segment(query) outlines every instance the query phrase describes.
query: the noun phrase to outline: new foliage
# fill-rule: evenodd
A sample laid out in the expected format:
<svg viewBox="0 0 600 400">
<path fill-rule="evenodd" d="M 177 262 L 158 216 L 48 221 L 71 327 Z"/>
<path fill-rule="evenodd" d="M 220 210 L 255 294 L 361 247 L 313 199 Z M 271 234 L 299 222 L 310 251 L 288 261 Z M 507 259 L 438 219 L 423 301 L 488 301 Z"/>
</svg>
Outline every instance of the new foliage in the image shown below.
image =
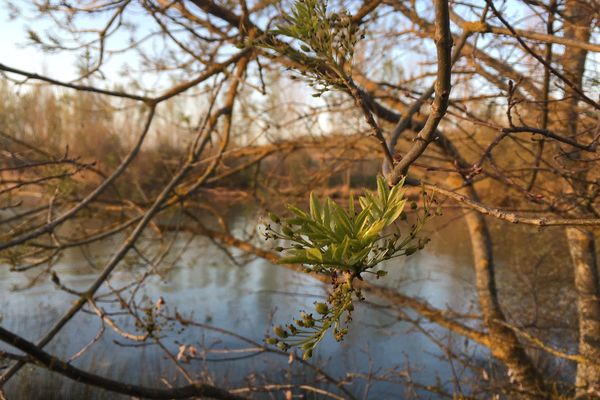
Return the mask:
<svg viewBox="0 0 600 400">
<path fill-rule="evenodd" d="M 286 328 L 277 327 L 273 330 L 278 337 L 268 341 L 286 350 L 290 345 L 303 347 L 305 357 L 310 357 L 313 349 L 329 329 L 333 328 L 334 337 L 340 341 L 347 332 L 347 324 L 351 319 L 354 298 L 362 300 L 361 292 L 353 286 L 354 279 L 362 279 L 362 274 L 370 273 L 380 277 L 387 273 L 383 270 L 374 270 L 381 262 L 402 255 L 410 255 L 425 245 L 427 239 L 417 237 L 430 214 L 429 210 L 432 202 L 423 192 L 425 213 L 418 216 L 406 234 L 402 235 L 400 229 L 395 223 L 400 219 L 407 219 L 404 210 L 407 201 L 402 182 L 390 188 L 382 177 L 377 178 L 377 192 L 366 191 L 359 199 L 359 208 L 351 195 L 347 210 L 328 197 L 322 202 L 311 192 L 309 210 L 305 211 L 293 205 L 288 206 L 292 216 L 283 219 L 271 212 L 270 216 L 275 225 L 266 225 L 266 238 L 282 240 L 286 245 L 276 248 L 285 254 L 279 263 L 303 265 L 307 271 L 331 276 L 333 289 L 326 303 L 315 303 L 316 316 L 303 312 L 300 318 Z"/>
</svg>

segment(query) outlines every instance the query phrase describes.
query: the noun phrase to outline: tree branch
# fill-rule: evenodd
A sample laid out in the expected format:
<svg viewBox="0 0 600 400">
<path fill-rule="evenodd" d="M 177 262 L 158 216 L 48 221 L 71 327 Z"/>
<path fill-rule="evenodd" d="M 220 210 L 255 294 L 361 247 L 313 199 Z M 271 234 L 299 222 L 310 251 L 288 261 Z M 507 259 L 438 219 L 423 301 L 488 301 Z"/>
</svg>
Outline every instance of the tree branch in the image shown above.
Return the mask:
<svg viewBox="0 0 600 400">
<path fill-rule="evenodd" d="M 0 327 L 0 340 L 22 351 L 34 359 L 39 364 L 49 370 L 60 374 L 78 382 L 86 384 L 122 394 L 153 399 L 187 399 L 191 397 L 199 396 L 227 400 L 242 400 L 247 399 L 214 386 L 198 383 L 178 388 L 166 389 L 151 388 L 129 384 L 107 378 L 79 369 L 44 351 L 37 346 L 12 332 Z"/>
<path fill-rule="evenodd" d="M 435 98 L 428 118 L 424 126 L 415 139 L 415 142 L 409 150 L 403 157 L 394 167 L 392 173 L 387 177 L 389 184 L 394 185 L 399 182 L 402 177 L 406 175 L 409 167 L 425 150 L 429 144 L 434 139 L 436 129 L 447 109 L 451 87 L 451 60 L 452 38 L 450 31 L 449 13 L 449 9 L 447 0 L 435 0 L 435 11 L 436 15 L 435 24 L 435 38 L 437 54 L 437 80 L 435 86 Z"/>
</svg>

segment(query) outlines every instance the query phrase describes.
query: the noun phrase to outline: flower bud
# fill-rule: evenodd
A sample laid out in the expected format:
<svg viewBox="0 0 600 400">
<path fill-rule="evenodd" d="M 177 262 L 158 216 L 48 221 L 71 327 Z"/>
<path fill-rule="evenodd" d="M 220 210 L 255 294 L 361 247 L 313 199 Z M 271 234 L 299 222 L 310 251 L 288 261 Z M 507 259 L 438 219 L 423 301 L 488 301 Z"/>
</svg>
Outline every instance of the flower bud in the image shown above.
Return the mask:
<svg viewBox="0 0 600 400">
<path fill-rule="evenodd" d="M 315 306 L 315 310 L 320 314 L 324 315 L 328 313 L 329 311 L 327 304 L 323 303 L 316 303 Z"/>
<path fill-rule="evenodd" d="M 305 351 L 303 355 L 303 359 L 306 360 L 310 359 L 312 357 L 313 351 L 312 349 L 309 349 Z"/>
<path fill-rule="evenodd" d="M 284 351 L 287 351 L 289 349 L 289 345 L 287 343 L 283 342 L 278 342 L 277 345 L 278 348 Z"/>
<path fill-rule="evenodd" d="M 273 328 L 273 332 L 279 337 L 284 339 L 288 337 L 288 334 L 283 327 L 279 326 L 277 326 Z"/>
</svg>

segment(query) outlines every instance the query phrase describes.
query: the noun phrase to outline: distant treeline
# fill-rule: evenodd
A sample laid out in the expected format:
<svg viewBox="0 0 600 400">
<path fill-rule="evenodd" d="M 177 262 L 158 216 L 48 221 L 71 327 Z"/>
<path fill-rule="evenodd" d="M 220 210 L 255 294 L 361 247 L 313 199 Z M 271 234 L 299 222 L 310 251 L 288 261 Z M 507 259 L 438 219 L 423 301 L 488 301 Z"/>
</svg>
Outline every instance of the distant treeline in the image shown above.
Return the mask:
<svg viewBox="0 0 600 400">
<path fill-rule="evenodd" d="M 4 80 L 0 85 L 0 141 L 5 152 L 0 156 L 2 164 L 20 173 L 18 167 L 41 161 L 67 159 L 90 165 L 99 173 L 80 172 L 68 178 L 83 182 L 95 183 L 117 166 L 130 149 L 143 124 L 143 109 L 127 103 L 116 105 L 93 93 L 56 90 L 43 86 L 34 86 L 26 91 L 18 91 Z M 207 186 L 216 186 L 237 189 L 263 189 L 271 187 L 278 191 L 293 192 L 308 187 L 357 187 L 370 186 L 381 165 L 378 144 L 367 137 L 333 135 L 314 137 L 305 135 L 294 137 L 293 141 L 282 140 L 259 145 L 243 146 L 234 137 L 223 160 L 223 165 Z M 193 128 L 181 118 L 181 107 L 174 105 L 161 109 L 160 118 L 125 177 L 116 184 L 121 195 L 133 195 L 136 199 L 142 191 L 160 188 L 186 156 L 186 140 Z M 199 175 L 202 171 L 202 164 L 196 169 Z"/>
</svg>

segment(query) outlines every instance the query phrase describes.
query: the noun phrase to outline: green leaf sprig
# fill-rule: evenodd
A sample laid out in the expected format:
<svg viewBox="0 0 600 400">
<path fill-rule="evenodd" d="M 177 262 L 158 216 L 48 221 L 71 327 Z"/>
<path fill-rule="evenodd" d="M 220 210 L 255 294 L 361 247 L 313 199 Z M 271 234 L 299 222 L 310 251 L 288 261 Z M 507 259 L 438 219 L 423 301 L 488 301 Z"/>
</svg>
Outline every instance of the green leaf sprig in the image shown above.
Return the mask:
<svg viewBox="0 0 600 400">
<path fill-rule="evenodd" d="M 327 11 L 327 1 L 321 0 L 298 0 L 293 5 L 290 14 L 286 13 L 282 15 L 283 22 L 276 25 L 276 29 L 270 30 L 269 35 L 286 37 L 293 40 L 290 44 L 268 40 L 258 41 L 258 45 L 283 53 L 288 57 L 304 66 L 301 75 L 316 92 L 312 95 L 316 97 L 331 89 L 345 89 L 351 77 L 352 62 L 356 43 L 364 37 L 364 32 L 353 22 L 350 14 L 344 10 L 338 13 Z"/>
<path fill-rule="evenodd" d="M 315 313 L 302 313 L 301 318 L 285 327 L 278 326 L 274 330 L 276 337 L 269 338 L 268 342 L 287 350 L 291 346 L 301 346 L 305 357 L 310 357 L 314 348 L 332 327 L 335 339 L 340 341 L 348 331 L 347 326 L 351 319 L 354 299 L 363 300 L 360 290 L 353 286 L 353 281 L 366 273 L 374 274 L 378 278 L 387 274 L 385 270 L 375 270 L 376 266 L 386 260 L 403 255 L 408 256 L 423 248 L 429 239 L 417 236 L 431 215 L 431 206 L 435 201 L 422 191 L 424 214 L 416 214 L 416 219 L 406 236 L 402 236 L 398 226 L 391 227 L 400 219 L 406 219 L 405 208 L 407 201 L 403 187 L 404 179 L 391 189 L 380 175 L 377 179 L 377 191 L 366 191 L 358 200 L 361 209 L 356 208 L 354 199 L 351 194 L 347 210 L 328 197 L 322 202 L 311 192 L 309 210 L 305 211 L 293 205 L 287 207 L 293 215 L 284 219 L 270 212 L 272 223 L 265 226 L 265 238 L 281 241 L 286 246 L 278 246 L 276 250 L 285 253 L 278 263 L 303 265 L 306 271 L 323 274 L 332 277 L 333 289 L 326 303 L 315 303 Z M 411 208 L 416 209 L 417 205 L 413 202 Z"/>
</svg>

